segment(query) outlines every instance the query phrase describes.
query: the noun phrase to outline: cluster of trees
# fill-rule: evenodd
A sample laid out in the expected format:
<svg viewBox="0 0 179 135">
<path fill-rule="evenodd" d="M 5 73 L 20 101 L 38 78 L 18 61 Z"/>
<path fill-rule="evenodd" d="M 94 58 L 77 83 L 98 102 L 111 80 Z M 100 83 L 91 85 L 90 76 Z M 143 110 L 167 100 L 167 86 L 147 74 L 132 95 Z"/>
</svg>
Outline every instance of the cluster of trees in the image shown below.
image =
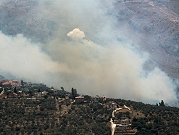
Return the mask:
<svg viewBox="0 0 179 135">
<path fill-rule="evenodd" d="M 102 135 L 100 134 L 108 135 L 110 134 L 109 117 L 112 112 L 104 108 L 100 103 L 94 105 L 88 102 L 81 104 L 71 103 L 69 99 L 59 102 L 57 97 L 51 98 L 43 99 L 44 98 L 33 100 L 35 99 L 4 99 L 0 101 L 0 130 L 2 134 L 49 134 L 53 135 L 57 134 L 66 135 L 82 134 L 91 135 L 91 134 Z M 103 116 L 103 119 L 98 119 L 99 116 Z M 64 114 L 64 109 L 66 111 Z M 59 110 L 56 109 L 59 107 Z"/>
<path fill-rule="evenodd" d="M 119 104 L 125 104 L 130 107 L 136 112 L 138 112 L 136 116 L 135 115 L 133 119 L 132 126 L 133 128 L 137 128 L 137 135 L 154 135 L 158 134 L 159 135 L 166 134 L 170 134 L 174 135 L 179 134 L 179 127 L 178 129 L 179 123 L 179 118 L 178 111 L 179 113 L 179 108 L 165 106 L 163 99 L 159 104 L 155 105 L 146 104 L 139 102 L 129 101 L 118 99 L 117 99 L 112 100 Z"/>
<path fill-rule="evenodd" d="M 0 103 L 0 132 L 3 134 L 23 134 L 32 134 L 30 133 L 36 134 L 51 133 L 53 128 L 55 131 L 57 127 L 55 112 L 56 110 L 55 102 L 55 99 L 45 99 L 47 100 L 42 99 L 38 101 L 35 101 L 27 99 L 7 99 L 5 100 L 1 100 Z"/>
<path fill-rule="evenodd" d="M 71 103 L 72 99 L 64 99 L 58 101 L 58 97 L 43 99 L 45 98 L 35 99 L 37 100 L 29 99 L 4 99 L 0 101 L 0 132 L 3 134 L 31 134 L 68 135 L 80 134 L 91 135 L 93 134 L 98 135 L 107 135 L 111 134 L 110 125 L 109 121 L 111 117 L 112 110 L 108 107 L 111 102 L 115 102 L 120 106 L 125 104 L 134 110 L 135 114 L 133 114 L 133 118 L 132 127 L 137 129 L 137 135 L 142 135 L 171 134 L 179 134 L 179 130 L 178 128 L 179 124 L 178 108 L 170 107 L 165 106 L 163 101 L 158 105 L 152 105 L 146 104 L 139 102 L 129 101 L 118 99 L 108 99 L 105 101 L 101 101 L 93 102 L 90 96 L 86 96 L 89 102 L 81 103 L 76 103 L 72 102 Z M 127 112 L 125 116 L 131 117 Z M 116 117 L 120 117 L 120 115 Z"/>
<path fill-rule="evenodd" d="M 89 135 L 93 134 L 98 135 L 109 135 L 110 133 L 109 118 L 111 114 L 111 111 L 106 108 L 101 106 L 100 104 L 92 105 L 92 103 L 88 103 L 78 104 L 73 103 L 68 111 L 68 113 L 60 117 L 61 122 L 60 123 L 59 130 L 61 130 L 57 133 L 67 135 L 82 134 Z M 103 116 L 102 119 L 98 119 L 99 116 Z"/>
</svg>

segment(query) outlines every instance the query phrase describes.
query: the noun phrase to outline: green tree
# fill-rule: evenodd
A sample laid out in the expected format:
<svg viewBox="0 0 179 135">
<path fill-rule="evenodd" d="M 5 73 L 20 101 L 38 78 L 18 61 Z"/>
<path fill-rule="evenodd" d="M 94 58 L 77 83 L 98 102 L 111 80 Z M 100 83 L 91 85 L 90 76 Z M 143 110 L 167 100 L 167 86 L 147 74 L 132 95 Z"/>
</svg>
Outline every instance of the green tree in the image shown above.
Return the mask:
<svg viewBox="0 0 179 135">
<path fill-rule="evenodd" d="M 161 106 L 165 106 L 164 101 L 162 99 L 160 104 L 159 102 L 160 107 Z"/>
<path fill-rule="evenodd" d="M 47 99 L 48 97 L 48 95 L 44 95 L 44 98 Z"/>
<path fill-rule="evenodd" d="M 17 88 L 15 86 L 14 90 L 14 93 L 17 93 Z"/>
</svg>

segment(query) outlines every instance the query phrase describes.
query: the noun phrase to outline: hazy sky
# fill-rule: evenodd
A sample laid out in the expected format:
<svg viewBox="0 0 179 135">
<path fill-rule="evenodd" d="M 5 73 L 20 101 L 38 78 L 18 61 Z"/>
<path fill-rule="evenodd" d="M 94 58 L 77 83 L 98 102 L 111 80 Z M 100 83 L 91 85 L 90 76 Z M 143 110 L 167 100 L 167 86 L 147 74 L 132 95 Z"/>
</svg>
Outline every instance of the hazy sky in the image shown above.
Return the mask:
<svg viewBox="0 0 179 135">
<path fill-rule="evenodd" d="M 146 61 L 150 60 L 150 54 L 147 52 L 142 52 L 139 47 L 135 42 L 128 38 L 131 33 L 125 26 L 122 28 L 117 26 L 117 19 L 115 16 L 116 11 L 113 7 L 113 2 L 105 0 L 101 1 L 91 0 L 87 0 L 83 1 L 79 0 L 41 0 L 33 6 L 32 10 L 23 19 L 26 24 L 34 17 L 34 12 L 37 18 L 44 20 L 39 22 L 34 22 L 34 25 L 41 23 L 42 26 L 47 26 L 47 20 L 53 22 L 55 25 L 55 29 L 51 29 L 52 37 L 47 39 L 46 43 L 39 42 L 35 42 L 23 32 L 12 36 L 0 32 L 0 72 L 7 72 L 18 78 L 22 78 L 26 81 L 39 82 L 43 82 L 49 86 L 53 86 L 58 89 L 63 86 L 68 91 L 70 91 L 72 87 L 77 89 L 78 93 L 93 95 L 105 95 L 108 97 L 127 99 L 149 103 L 157 103 L 161 100 L 163 100 L 169 104 L 177 100 L 175 92 L 176 86 L 174 82 L 169 78 L 165 72 L 161 71 L 158 67 L 154 67 L 152 71 L 146 71 L 143 67 Z M 28 25 L 27 31 L 33 29 L 41 34 L 44 32 Z M 119 38 L 123 39 L 122 41 L 116 40 Z M 44 27 L 44 30 L 49 29 Z"/>
</svg>

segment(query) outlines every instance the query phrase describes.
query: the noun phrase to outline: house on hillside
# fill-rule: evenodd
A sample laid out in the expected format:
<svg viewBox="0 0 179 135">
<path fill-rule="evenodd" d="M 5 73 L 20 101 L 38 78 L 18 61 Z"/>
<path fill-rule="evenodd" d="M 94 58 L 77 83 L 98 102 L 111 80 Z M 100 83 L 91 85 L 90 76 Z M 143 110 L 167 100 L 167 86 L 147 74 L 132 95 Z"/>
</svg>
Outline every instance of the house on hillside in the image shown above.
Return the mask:
<svg viewBox="0 0 179 135">
<path fill-rule="evenodd" d="M 84 101 L 84 96 L 78 96 L 76 97 L 75 98 L 75 102 L 78 103 L 83 103 Z"/>
<path fill-rule="evenodd" d="M 11 82 L 7 81 L 3 82 L 2 81 L 2 86 L 5 87 L 9 87 L 10 89 L 11 85 L 12 87 Z"/>
<path fill-rule="evenodd" d="M 20 82 L 19 84 L 18 80 L 10 80 L 12 81 L 8 81 L 11 83 L 12 87 L 20 87 Z"/>
<path fill-rule="evenodd" d="M 109 101 L 111 102 L 106 103 L 105 105 L 108 110 L 114 110 L 118 107 L 117 103 L 113 102 Z"/>
<path fill-rule="evenodd" d="M 103 101 L 106 101 L 106 96 L 102 95 L 104 96 L 101 97 Z"/>
</svg>

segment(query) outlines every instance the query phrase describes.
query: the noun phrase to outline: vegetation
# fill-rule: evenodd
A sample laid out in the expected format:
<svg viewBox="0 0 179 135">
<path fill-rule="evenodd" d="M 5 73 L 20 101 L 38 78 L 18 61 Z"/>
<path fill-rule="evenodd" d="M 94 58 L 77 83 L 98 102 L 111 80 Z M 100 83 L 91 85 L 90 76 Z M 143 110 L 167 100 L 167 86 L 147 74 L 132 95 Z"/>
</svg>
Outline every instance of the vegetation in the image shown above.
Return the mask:
<svg viewBox="0 0 179 135">
<path fill-rule="evenodd" d="M 88 103 L 86 104 L 70 104 L 69 101 L 71 100 L 65 100 L 60 102 L 55 98 L 49 98 L 47 99 L 40 99 L 36 100 L 32 99 L 7 99 L 1 100 L 0 105 L 0 117 L 1 119 L 0 124 L 0 128 L 1 134 L 56 134 L 65 135 L 84 134 L 89 135 L 93 133 L 95 134 L 102 135 L 100 134 L 109 135 L 110 133 L 110 129 L 108 121 L 109 121 L 109 117 L 110 111 L 106 111 L 108 110 L 98 105 L 93 106 Z M 98 116 L 104 115 L 103 119 L 101 118 L 97 119 Z M 57 105 L 59 106 L 60 110 L 57 110 Z M 101 108 L 98 111 L 97 108 Z"/>
<path fill-rule="evenodd" d="M 133 110 L 131 115 L 126 111 L 125 116 L 132 118 L 132 128 L 137 128 L 137 135 L 161 135 L 168 134 L 175 135 L 179 134 L 179 118 L 178 113 L 179 109 L 174 107 L 170 107 L 166 106 L 163 100 L 158 104 L 154 105 L 146 104 L 139 102 L 130 101 L 130 100 L 102 98 L 98 96 L 94 97 L 90 97 L 89 95 L 84 95 L 84 101 L 80 102 L 74 102 L 74 92 L 77 96 L 77 92 L 74 88 L 71 94 L 65 91 L 63 87 L 59 90 L 55 90 L 53 87 L 49 88 L 44 85 L 40 84 L 32 84 L 28 85 L 26 84 L 19 87 L 5 86 L 1 85 L 1 92 L 4 91 L 4 94 L 0 96 L 0 135 L 23 135 L 37 135 L 35 134 L 44 135 L 94 135 L 111 135 L 110 120 L 113 109 L 115 109 L 113 105 L 116 104 L 116 108 L 125 105 L 129 107 Z M 122 118 L 120 113 L 116 115 L 116 120 Z"/>
<path fill-rule="evenodd" d="M 126 104 L 127 105 L 133 107 L 133 114 L 134 118 L 133 119 L 132 126 L 133 128 L 137 128 L 137 135 L 170 135 L 175 135 L 179 134 L 179 127 L 178 129 L 179 123 L 179 117 L 178 113 L 179 109 L 174 107 L 170 107 L 164 106 L 164 101 L 162 100 L 160 104 L 160 106 L 154 105 L 146 104 L 139 102 L 129 101 L 117 99 L 113 101 L 115 101 L 119 104 L 120 103 Z"/>
<path fill-rule="evenodd" d="M 75 103 L 71 103 L 72 99 L 61 99 L 59 100 L 56 96 L 51 98 L 40 98 L 35 100 L 33 99 L 4 99 L 0 101 L 0 128 L 1 134 L 31 134 L 66 135 L 72 135 L 76 134 L 91 135 L 94 133 L 96 135 L 110 135 L 110 126 L 109 122 L 111 115 L 112 109 L 109 107 L 111 102 L 115 102 L 119 105 L 125 104 L 133 109 L 133 120 L 132 127 L 137 129 L 137 135 L 141 135 L 172 134 L 179 134 L 179 128 L 178 130 L 179 123 L 178 108 L 145 104 L 139 102 L 129 101 L 118 99 L 108 99 L 104 101 L 99 100 L 94 102 L 91 97 L 91 102 L 80 103 L 80 104 Z"/>
</svg>

